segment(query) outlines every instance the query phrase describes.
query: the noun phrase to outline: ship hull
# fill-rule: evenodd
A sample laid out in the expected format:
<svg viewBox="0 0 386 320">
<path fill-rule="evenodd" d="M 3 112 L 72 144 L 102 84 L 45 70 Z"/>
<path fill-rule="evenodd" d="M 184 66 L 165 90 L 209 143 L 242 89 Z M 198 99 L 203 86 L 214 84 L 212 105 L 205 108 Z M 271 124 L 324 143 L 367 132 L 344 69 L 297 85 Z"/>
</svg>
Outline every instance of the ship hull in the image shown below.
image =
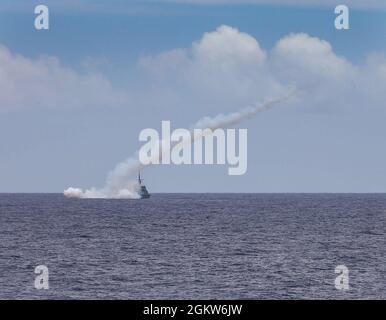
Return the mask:
<svg viewBox="0 0 386 320">
<path fill-rule="evenodd" d="M 150 195 L 145 186 L 141 186 L 140 192 L 139 195 L 140 193 L 140 198 L 143 199 L 151 198 L 150 197 Z"/>
</svg>

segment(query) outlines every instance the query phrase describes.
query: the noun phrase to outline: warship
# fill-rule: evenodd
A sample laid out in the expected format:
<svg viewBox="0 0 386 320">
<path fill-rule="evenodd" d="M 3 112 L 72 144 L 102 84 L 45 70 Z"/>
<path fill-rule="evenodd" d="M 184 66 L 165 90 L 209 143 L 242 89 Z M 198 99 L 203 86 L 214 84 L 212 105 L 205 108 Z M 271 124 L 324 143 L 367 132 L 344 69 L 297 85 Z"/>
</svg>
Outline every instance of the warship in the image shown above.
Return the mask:
<svg viewBox="0 0 386 320">
<path fill-rule="evenodd" d="M 151 198 L 150 197 L 150 195 L 145 185 L 142 184 L 143 180 L 144 179 L 141 179 L 140 171 L 138 174 L 138 187 L 139 185 L 138 194 L 139 194 L 141 199 Z"/>
</svg>

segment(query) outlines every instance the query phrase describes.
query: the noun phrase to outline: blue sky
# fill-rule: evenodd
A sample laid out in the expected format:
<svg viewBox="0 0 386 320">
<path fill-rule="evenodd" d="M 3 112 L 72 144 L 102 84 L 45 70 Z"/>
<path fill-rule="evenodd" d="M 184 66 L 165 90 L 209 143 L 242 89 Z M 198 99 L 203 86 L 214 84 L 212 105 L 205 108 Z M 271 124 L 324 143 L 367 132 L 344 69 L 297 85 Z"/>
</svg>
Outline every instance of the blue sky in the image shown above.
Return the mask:
<svg viewBox="0 0 386 320">
<path fill-rule="evenodd" d="M 77 65 L 80 59 L 90 56 L 102 56 L 117 57 L 123 60 L 135 60 L 141 54 L 155 53 L 177 47 L 188 47 L 195 40 L 199 39 L 204 32 L 214 29 L 222 24 L 234 26 L 256 37 L 264 48 L 271 48 L 279 38 L 291 32 L 304 32 L 329 40 L 338 54 L 342 54 L 351 59 L 363 59 L 370 50 L 384 50 L 386 45 L 382 38 L 386 29 L 385 11 L 351 9 L 351 27 L 350 31 L 340 32 L 335 29 L 333 22 L 334 18 L 333 7 L 276 6 L 247 4 L 237 5 L 216 5 L 161 3 L 152 3 L 148 5 L 141 5 L 140 13 L 130 13 L 130 5 L 126 5 L 128 12 L 105 13 L 100 9 L 87 11 L 87 7 L 80 10 L 59 7 L 55 12 L 55 4 L 51 9 L 51 32 L 36 32 L 31 26 L 33 22 L 32 5 L 24 6 L 24 10 L 16 11 L 0 10 L 1 24 L 0 35 L 3 43 L 15 50 L 33 56 L 44 54 L 59 56 L 65 63 Z"/>
<path fill-rule="evenodd" d="M 246 176 L 228 177 L 226 167 L 216 166 L 193 167 L 155 166 L 143 172 L 149 189 L 156 192 L 386 192 L 386 152 L 383 147 L 386 107 L 380 84 L 385 74 L 373 76 L 373 70 L 384 70 L 383 56 L 386 51 L 386 8 L 376 0 L 368 7 L 353 5 L 350 11 L 350 30 L 339 31 L 334 28 L 334 5 L 317 5 L 307 6 L 294 0 L 272 5 L 267 0 L 263 3 L 206 3 L 96 1 L 72 2 L 46 1 L 50 9 L 50 31 L 36 31 L 33 27 L 33 5 L 28 1 L 13 2 L 5 0 L 0 6 L 0 44 L 10 52 L 15 68 L 8 70 L 5 65 L 0 65 L 0 71 L 13 72 L 15 92 L 21 93 L 20 101 L 6 92 L 6 87 L 2 87 L 0 117 L 0 192 L 60 192 L 71 184 L 83 187 L 102 186 L 107 173 L 119 162 L 139 148 L 138 136 L 140 129 L 148 127 L 160 128 L 160 120 L 170 119 L 175 126 L 188 126 L 203 116 L 236 110 L 250 102 L 247 98 L 227 97 L 226 91 L 200 87 L 177 80 L 181 73 L 187 72 L 184 65 L 170 67 L 171 61 L 162 67 L 166 74 L 154 75 L 161 62 L 158 54 L 167 53 L 175 49 L 194 50 L 193 44 L 202 41 L 204 33 L 215 32 L 219 26 L 226 25 L 255 39 L 271 61 L 267 64 L 276 66 L 275 49 L 279 40 L 291 34 L 305 33 L 330 44 L 334 55 L 325 59 L 340 63 L 336 57 L 342 57 L 350 65 L 347 70 L 358 75 L 337 78 L 330 74 L 323 78 L 325 82 L 337 81 L 333 89 L 325 85 L 317 94 L 323 96 L 331 94 L 330 98 L 297 102 L 290 108 L 272 110 L 240 125 L 249 129 L 249 164 Z M 25 71 L 16 67 L 18 54 L 34 64 L 42 57 L 55 57 L 58 66 L 47 65 L 48 83 L 53 85 L 46 89 L 56 93 L 48 106 L 39 102 L 44 97 L 27 91 L 28 81 L 35 81 Z M 299 77 L 311 67 L 301 65 L 298 70 L 299 79 L 273 71 L 272 77 L 283 85 L 290 81 L 309 81 Z M 55 80 L 54 74 L 71 70 L 73 86 Z M 256 90 L 256 100 L 264 99 L 259 79 L 249 85 Z M 82 75 L 90 75 L 87 87 L 78 86 L 77 81 L 84 85 Z M 354 88 L 339 87 L 342 82 L 356 82 Z M 316 69 L 324 61 L 323 52 L 314 63 Z M 303 38 L 307 45 L 318 44 L 307 38 Z M 375 62 L 368 63 L 368 57 L 376 54 Z M 151 61 L 144 69 L 140 61 Z M 279 66 L 289 62 L 285 59 L 280 59 Z M 101 94 L 95 97 L 93 88 Z M 72 94 L 76 102 L 68 99 Z M 265 75 L 271 78 L 271 71 Z"/>
</svg>

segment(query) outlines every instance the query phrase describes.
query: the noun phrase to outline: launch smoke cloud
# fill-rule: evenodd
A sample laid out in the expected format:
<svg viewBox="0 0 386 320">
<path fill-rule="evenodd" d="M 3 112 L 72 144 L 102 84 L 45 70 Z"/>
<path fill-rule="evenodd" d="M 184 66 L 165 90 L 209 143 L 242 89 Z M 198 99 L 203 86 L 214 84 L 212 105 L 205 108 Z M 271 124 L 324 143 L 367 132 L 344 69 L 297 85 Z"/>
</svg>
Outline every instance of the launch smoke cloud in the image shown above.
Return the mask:
<svg viewBox="0 0 386 320">
<path fill-rule="evenodd" d="M 140 198 L 138 189 L 138 185 L 133 178 L 139 171 L 152 164 L 152 161 L 142 163 L 139 159 L 139 151 L 135 156 L 131 157 L 120 163 L 109 173 L 104 187 L 99 189 L 95 188 L 84 190 L 80 188 L 70 187 L 63 192 L 66 197 L 83 198 L 129 198 L 133 199 Z M 158 143 L 160 151 L 152 156 L 151 160 L 162 162 L 162 156 L 170 154 L 172 148 L 178 145 L 177 149 L 189 143 L 194 144 L 198 139 L 202 140 L 202 134 L 194 134 L 194 129 L 208 129 L 200 131 L 204 134 L 212 134 L 217 129 L 224 128 L 228 128 L 254 116 L 258 113 L 269 109 L 282 102 L 287 100 L 297 92 L 293 90 L 290 94 L 274 99 L 258 105 L 242 109 L 236 112 L 226 115 L 220 114 L 214 117 L 204 117 L 194 124 L 189 132 L 191 133 L 187 139 L 181 139 L 177 142 L 170 143 L 170 146 L 161 140 Z M 157 146 L 156 140 L 152 140 Z"/>
</svg>

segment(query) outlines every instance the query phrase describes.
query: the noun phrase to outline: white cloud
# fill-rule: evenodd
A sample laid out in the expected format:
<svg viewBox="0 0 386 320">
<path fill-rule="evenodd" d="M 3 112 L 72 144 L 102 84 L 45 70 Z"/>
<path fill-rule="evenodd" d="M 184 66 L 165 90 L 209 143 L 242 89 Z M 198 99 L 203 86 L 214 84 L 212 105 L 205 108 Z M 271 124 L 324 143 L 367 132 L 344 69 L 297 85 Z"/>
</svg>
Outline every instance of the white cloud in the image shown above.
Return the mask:
<svg viewBox="0 0 386 320">
<path fill-rule="evenodd" d="M 192 52 L 194 57 L 199 60 L 201 59 L 210 63 L 216 63 L 217 61 L 221 61 L 221 63 L 234 64 L 254 64 L 259 65 L 263 63 L 266 57 L 265 52 L 261 49 L 259 44 L 255 38 L 245 33 L 240 32 L 236 29 L 222 24 L 215 32 L 209 32 L 205 33 L 200 41 L 193 44 L 193 48 Z"/>
<path fill-rule="evenodd" d="M 149 108 L 169 106 L 185 113 L 193 107 L 201 110 L 199 114 L 207 114 L 206 109 L 224 112 L 254 104 L 259 101 L 286 93 L 289 87 L 305 88 L 306 97 L 297 104 L 301 107 L 313 108 L 364 107 L 385 106 L 386 96 L 384 85 L 386 78 L 386 58 L 381 54 L 372 54 L 364 64 L 356 65 L 336 54 L 329 42 L 301 33 L 288 35 L 279 40 L 271 51 L 263 50 L 258 41 L 250 35 L 228 26 L 220 26 L 216 30 L 206 33 L 189 48 L 171 50 L 152 56 L 142 57 L 139 61 L 140 75 L 133 84 L 127 84 L 123 94 L 115 89 L 104 76 L 95 72 L 82 74 L 72 69 L 63 67 L 56 58 L 46 57 L 35 60 L 11 53 L 7 48 L 0 46 L 0 110 L 11 110 L 30 107 L 63 108 L 128 105 L 127 91 L 138 108 Z"/>
<path fill-rule="evenodd" d="M 153 86 L 169 92 L 173 91 L 183 99 L 195 102 L 196 105 L 219 106 L 224 109 L 252 104 L 259 100 L 280 94 L 290 86 L 307 87 L 307 106 L 327 108 L 358 106 L 358 101 L 365 101 L 367 107 L 385 104 L 386 93 L 380 86 L 372 83 L 384 83 L 386 72 L 385 59 L 381 56 L 373 56 L 363 65 L 355 65 L 334 53 L 332 46 L 326 41 L 302 33 L 289 35 L 279 40 L 271 52 L 265 52 L 253 37 L 228 26 L 221 26 L 217 30 L 204 34 L 201 40 L 192 44 L 192 48 L 167 51 L 155 56 L 141 58 L 140 63 L 144 70 L 150 74 L 153 81 L 159 81 Z"/>
<path fill-rule="evenodd" d="M 173 91 L 180 95 L 184 95 L 185 99 L 205 106 L 209 104 L 232 108 L 238 105 L 244 105 L 256 100 L 262 93 L 273 93 L 278 90 L 277 83 L 273 81 L 265 69 L 267 54 L 260 46 L 257 40 L 251 36 L 228 26 L 220 26 L 216 31 L 205 33 L 199 41 L 192 44 L 191 49 L 177 49 L 162 53 L 158 55 L 145 57 L 140 60 L 140 64 L 144 71 L 149 73 L 159 82 L 153 87 L 162 88 L 166 91 Z"/>
<path fill-rule="evenodd" d="M 331 45 L 326 41 L 308 35 L 303 32 L 298 34 L 291 34 L 279 40 L 272 52 L 272 62 L 276 67 L 276 72 L 285 74 L 290 78 L 302 78 L 307 81 L 312 80 L 309 78 L 341 79 L 347 76 L 352 70 L 352 65 L 342 57 L 338 57 L 333 51 Z"/>
<path fill-rule="evenodd" d="M 20 55 L 14 54 L 6 47 L 0 45 L 0 110 L 11 110 L 23 108 L 34 108 L 38 107 L 53 108 L 69 108 L 91 106 L 108 106 L 123 103 L 127 98 L 123 95 L 113 90 L 109 81 L 102 75 L 95 73 L 81 74 L 72 69 L 63 67 L 55 57 L 42 57 L 36 60 L 33 60 Z"/>
</svg>

